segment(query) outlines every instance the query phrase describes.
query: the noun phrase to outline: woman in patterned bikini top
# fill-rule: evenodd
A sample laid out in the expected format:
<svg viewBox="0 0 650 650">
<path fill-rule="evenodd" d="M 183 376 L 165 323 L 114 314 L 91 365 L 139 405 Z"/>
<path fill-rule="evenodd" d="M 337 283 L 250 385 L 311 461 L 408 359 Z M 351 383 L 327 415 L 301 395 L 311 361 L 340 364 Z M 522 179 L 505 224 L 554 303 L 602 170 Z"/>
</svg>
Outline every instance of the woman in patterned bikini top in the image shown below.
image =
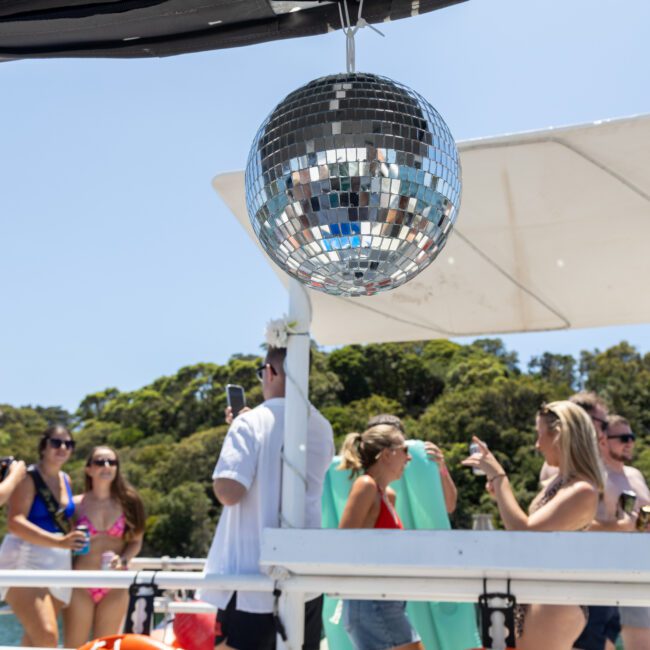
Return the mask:
<svg viewBox="0 0 650 650">
<path fill-rule="evenodd" d="M 541 407 L 536 418 L 537 439 L 535 447 L 544 457 L 548 465 L 559 468 L 558 476 L 535 497 L 527 513 L 520 507 L 504 470 L 483 441 L 473 438 L 480 450 L 462 462 L 465 466 L 480 468 L 485 472 L 489 491 L 494 495 L 505 529 L 520 531 L 579 531 L 588 528 L 595 516 L 599 498 L 603 490 L 603 473 L 597 445 L 597 435 L 590 418 L 583 409 L 567 401 L 557 401 Z M 584 612 L 579 606 L 561 606 L 536 604 L 523 607 L 518 613 L 520 637 L 517 643 L 518 650 L 570 650 L 586 623 Z"/>
<path fill-rule="evenodd" d="M 74 497 L 78 515 L 76 525 L 86 525 L 90 536 L 90 548 L 87 554 L 76 556 L 74 564 L 74 569 L 95 570 L 105 567 L 106 558 L 110 560 L 110 569 L 126 569 L 130 560 L 139 553 L 142 543 L 145 517 L 142 502 L 134 488 L 128 484 L 121 474 L 118 456 L 111 447 L 101 446 L 93 449 L 87 460 L 85 470 L 85 492 Z M 74 589 L 70 605 L 64 612 L 65 647 L 78 647 L 88 641 L 92 631 L 92 639 L 119 633 L 128 603 L 128 592 L 122 589 L 90 588 L 89 589 Z"/>
</svg>

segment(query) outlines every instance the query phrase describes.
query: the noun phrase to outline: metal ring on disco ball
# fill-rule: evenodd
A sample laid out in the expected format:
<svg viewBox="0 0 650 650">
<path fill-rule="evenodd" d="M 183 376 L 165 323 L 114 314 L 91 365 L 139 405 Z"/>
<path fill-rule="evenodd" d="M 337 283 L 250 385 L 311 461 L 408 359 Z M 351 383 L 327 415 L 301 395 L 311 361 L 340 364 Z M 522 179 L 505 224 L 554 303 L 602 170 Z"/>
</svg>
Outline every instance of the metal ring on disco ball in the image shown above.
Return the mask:
<svg viewBox="0 0 650 650">
<path fill-rule="evenodd" d="M 387 78 L 365 73 L 346 73 L 319 78 L 292 92 L 276 107 L 258 130 L 250 151 L 245 176 L 247 205 L 252 226 L 266 252 L 286 272 L 313 288 L 335 295 L 370 295 L 402 285 L 428 266 L 443 248 L 459 209 L 461 190 L 461 173 L 458 153 L 452 135 L 437 111 L 416 92 Z"/>
</svg>

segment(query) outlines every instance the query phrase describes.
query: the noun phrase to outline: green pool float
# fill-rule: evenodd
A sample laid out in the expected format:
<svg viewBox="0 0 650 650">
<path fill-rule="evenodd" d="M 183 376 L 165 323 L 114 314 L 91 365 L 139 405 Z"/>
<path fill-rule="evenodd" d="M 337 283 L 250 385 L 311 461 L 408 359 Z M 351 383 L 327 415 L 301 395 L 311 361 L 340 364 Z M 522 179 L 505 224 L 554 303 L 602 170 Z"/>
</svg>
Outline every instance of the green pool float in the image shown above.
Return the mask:
<svg viewBox="0 0 650 650">
<path fill-rule="evenodd" d="M 436 463 L 428 459 L 422 441 L 409 441 L 409 451 L 413 459 L 407 466 L 402 478 L 391 485 L 397 493 L 397 511 L 406 529 L 451 529 L 445 506 L 439 471 Z M 407 606 L 409 617 L 421 638 L 426 650 L 464 650 L 481 646 L 476 622 L 475 607 L 470 603 L 410 602 Z M 340 459 L 335 457 L 325 478 L 323 494 L 323 528 L 336 528 L 345 506 L 351 485 L 348 471 L 337 470 Z M 355 650 L 342 623 L 342 605 L 340 600 L 326 597 L 323 612 L 324 624 L 330 650 Z"/>
</svg>

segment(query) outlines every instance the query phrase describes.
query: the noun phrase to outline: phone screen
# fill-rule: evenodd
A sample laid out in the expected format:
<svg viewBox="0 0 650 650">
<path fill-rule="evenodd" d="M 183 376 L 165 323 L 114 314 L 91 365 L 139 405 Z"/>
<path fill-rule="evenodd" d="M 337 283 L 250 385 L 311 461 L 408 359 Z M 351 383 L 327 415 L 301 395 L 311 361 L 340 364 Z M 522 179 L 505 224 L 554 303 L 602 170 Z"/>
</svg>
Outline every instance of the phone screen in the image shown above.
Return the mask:
<svg viewBox="0 0 650 650">
<path fill-rule="evenodd" d="M 226 387 L 226 392 L 228 404 L 232 410 L 233 416 L 237 416 L 239 412 L 243 409 L 246 404 L 245 399 L 245 393 L 243 387 L 239 385 L 228 384 Z"/>
</svg>

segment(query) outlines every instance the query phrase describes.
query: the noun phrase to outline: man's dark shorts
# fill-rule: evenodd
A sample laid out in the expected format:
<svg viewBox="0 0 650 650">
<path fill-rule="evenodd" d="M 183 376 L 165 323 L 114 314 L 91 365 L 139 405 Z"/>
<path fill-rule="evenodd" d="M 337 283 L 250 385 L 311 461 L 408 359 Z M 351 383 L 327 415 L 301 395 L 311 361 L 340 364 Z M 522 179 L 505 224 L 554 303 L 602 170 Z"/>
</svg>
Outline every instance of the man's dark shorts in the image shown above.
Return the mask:
<svg viewBox="0 0 650 650">
<path fill-rule="evenodd" d="M 612 606 L 589 606 L 589 615 L 587 625 L 579 637 L 574 643 L 573 647 L 582 650 L 604 650 L 607 638 L 615 644 L 620 631 L 620 623 L 618 607 Z"/>
<path fill-rule="evenodd" d="M 259 614 L 246 612 L 236 610 L 236 592 L 229 602 L 225 610 L 217 610 L 217 625 L 218 631 L 215 641 L 215 645 L 224 641 L 235 650 L 276 650 L 276 629 L 272 613 Z M 322 636 L 322 619 L 323 595 L 305 603 L 305 637 L 303 650 L 319 650 Z"/>
</svg>

